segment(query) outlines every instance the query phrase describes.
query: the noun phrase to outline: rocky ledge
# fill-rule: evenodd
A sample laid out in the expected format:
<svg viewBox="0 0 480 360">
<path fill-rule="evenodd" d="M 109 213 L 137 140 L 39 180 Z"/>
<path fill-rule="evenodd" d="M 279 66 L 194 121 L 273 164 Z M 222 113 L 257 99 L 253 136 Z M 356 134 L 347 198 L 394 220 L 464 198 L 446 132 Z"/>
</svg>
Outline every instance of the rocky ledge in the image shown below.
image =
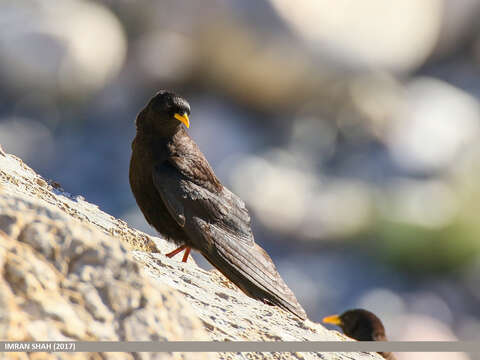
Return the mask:
<svg viewBox="0 0 480 360">
<path fill-rule="evenodd" d="M 5 153 L 0 149 L 0 339 L 5 340 L 32 341 L 36 340 L 141 341 L 206 340 L 218 341 L 347 340 L 344 336 L 309 320 L 301 321 L 281 309 L 263 304 L 246 296 L 217 271 L 206 271 L 200 268 L 190 259 L 187 264 L 161 255 L 172 250 L 173 245 L 160 238 L 154 238 L 129 227 L 126 223 L 103 212 L 79 196 L 73 196 L 63 191 L 58 183 L 45 180 L 15 156 Z M 138 359 L 381 359 L 377 354 L 363 353 L 108 353 L 95 354 L 77 353 L 32 354 L 17 353 L 14 358 Z"/>
</svg>

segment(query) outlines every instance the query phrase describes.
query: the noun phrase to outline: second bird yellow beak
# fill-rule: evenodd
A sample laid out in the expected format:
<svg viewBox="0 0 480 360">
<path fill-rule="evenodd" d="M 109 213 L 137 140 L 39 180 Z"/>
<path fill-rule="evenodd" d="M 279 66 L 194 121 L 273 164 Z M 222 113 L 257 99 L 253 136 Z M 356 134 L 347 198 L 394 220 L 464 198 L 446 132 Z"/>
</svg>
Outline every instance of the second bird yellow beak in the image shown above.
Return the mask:
<svg viewBox="0 0 480 360">
<path fill-rule="evenodd" d="M 190 123 L 189 122 L 189 118 L 187 114 L 188 113 L 185 113 L 182 115 L 175 113 L 174 117 L 181 122 L 188 128 L 189 128 Z"/>
<path fill-rule="evenodd" d="M 339 326 L 343 323 L 338 315 L 332 315 L 324 318 L 323 318 L 322 322 L 332 324 Z"/>
</svg>

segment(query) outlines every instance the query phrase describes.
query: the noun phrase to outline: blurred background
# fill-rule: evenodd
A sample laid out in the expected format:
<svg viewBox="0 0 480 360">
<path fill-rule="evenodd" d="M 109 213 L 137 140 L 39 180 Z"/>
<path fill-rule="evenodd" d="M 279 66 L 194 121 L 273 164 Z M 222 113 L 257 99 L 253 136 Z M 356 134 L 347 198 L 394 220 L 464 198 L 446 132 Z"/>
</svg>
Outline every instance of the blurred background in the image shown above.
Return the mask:
<svg viewBox="0 0 480 360">
<path fill-rule="evenodd" d="M 45 177 L 59 182 L 66 191 L 80 195 L 135 227 L 154 235 L 135 203 L 128 184 L 128 168 L 135 116 L 157 89 L 168 88 L 188 98 L 192 108 L 190 133 L 203 151 L 223 183 L 245 200 L 250 210 L 257 242 L 266 248 L 313 321 L 355 307 L 369 308 L 383 319 L 391 340 L 480 340 L 480 83 L 480 2 L 473 0 L 332 1 L 242 0 L 90 1 L 4 0 L 0 2 L 0 142 L 6 151 L 18 156 Z M 422 354 L 421 359 L 480 359 L 468 354 Z M 403 358 L 416 359 L 415 354 L 398 354 Z M 210 266 L 196 256 L 203 266 Z"/>
</svg>

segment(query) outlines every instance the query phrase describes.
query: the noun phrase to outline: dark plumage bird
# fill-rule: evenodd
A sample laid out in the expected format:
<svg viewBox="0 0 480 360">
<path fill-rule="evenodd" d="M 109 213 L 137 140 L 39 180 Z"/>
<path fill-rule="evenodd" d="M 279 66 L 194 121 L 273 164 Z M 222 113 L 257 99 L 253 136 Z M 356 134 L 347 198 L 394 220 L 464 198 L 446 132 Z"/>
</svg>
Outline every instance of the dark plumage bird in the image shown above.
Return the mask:
<svg viewBox="0 0 480 360">
<path fill-rule="evenodd" d="M 170 257 L 186 249 L 183 261 L 187 260 L 191 248 L 200 251 L 207 260 L 248 295 L 263 302 L 278 306 L 289 311 L 302 319 L 306 318 L 306 313 L 278 273 L 271 259 L 265 251 L 255 243 L 250 224 L 250 217 L 243 201 L 220 183 L 198 146 L 190 137 L 183 126 L 189 127 L 190 106 L 186 100 L 170 92 L 160 90 L 138 115 L 136 121 L 137 134 L 132 144 L 132 153 L 129 176 L 131 188 L 137 202 L 147 221 L 160 233 L 181 247 L 166 255 Z"/>
<path fill-rule="evenodd" d="M 349 310 L 340 315 L 334 315 L 323 318 L 323 322 L 340 326 L 346 335 L 354 339 L 361 341 L 387 341 L 384 327 L 380 319 L 373 313 L 363 309 L 352 309 L 354 310 Z M 395 360 L 395 356 L 390 352 L 379 352 L 380 355 L 389 360 Z"/>
</svg>

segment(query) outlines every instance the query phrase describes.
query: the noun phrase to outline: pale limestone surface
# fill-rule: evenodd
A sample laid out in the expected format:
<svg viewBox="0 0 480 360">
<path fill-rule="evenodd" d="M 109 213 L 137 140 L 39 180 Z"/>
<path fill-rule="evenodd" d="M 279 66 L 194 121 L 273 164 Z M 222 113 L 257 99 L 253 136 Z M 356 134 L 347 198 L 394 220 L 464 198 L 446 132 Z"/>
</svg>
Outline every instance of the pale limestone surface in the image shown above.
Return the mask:
<svg viewBox="0 0 480 360">
<path fill-rule="evenodd" d="M 301 321 L 294 316 L 276 307 L 268 306 L 245 295 L 217 271 L 206 271 L 200 268 L 191 259 L 187 264 L 161 255 L 175 247 L 161 238 L 152 238 L 103 212 L 80 197 L 73 197 L 53 182 L 48 182 L 14 156 L 6 154 L 0 149 L 0 338 L 12 340 L 197 340 L 233 341 L 330 340 L 347 339 L 343 336 L 309 320 Z M 38 354 L 32 353 L 29 358 L 161 359 L 379 359 L 379 355 L 364 353 L 176 353 L 96 354 L 72 353 Z M 28 358 L 27 354 L 11 354 L 12 358 Z"/>
</svg>

